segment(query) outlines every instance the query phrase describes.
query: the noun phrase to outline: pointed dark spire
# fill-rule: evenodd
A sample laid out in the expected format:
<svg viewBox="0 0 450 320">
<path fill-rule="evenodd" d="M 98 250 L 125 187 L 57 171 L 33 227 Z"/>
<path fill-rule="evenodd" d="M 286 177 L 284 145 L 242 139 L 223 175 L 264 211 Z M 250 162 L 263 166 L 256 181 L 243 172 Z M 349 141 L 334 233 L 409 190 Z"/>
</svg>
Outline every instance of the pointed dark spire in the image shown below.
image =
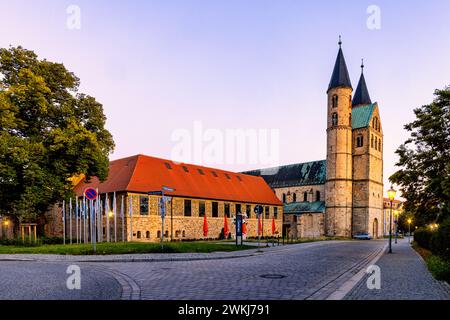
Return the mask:
<svg viewBox="0 0 450 320">
<path fill-rule="evenodd" d="M 329 86 L 328 90 L 338 87 L 348 87 L 352 88 L 352 87 L 349 75 L 344 56 L 342 50 L 342 43 L 341 36 L 339 36 L 339 50 L 337 58 L 334 69 Z"/>
<path fill-rule="evenodd" d="M 352 104 L 353 107 L 360 105 L 367 105 L 372 103 L 371 100 L 367 87 L 364 75 L 364 60 L 362 60 L 361 71 L 361 76 L 355 93 L 354 96 Z"/>
</svg>

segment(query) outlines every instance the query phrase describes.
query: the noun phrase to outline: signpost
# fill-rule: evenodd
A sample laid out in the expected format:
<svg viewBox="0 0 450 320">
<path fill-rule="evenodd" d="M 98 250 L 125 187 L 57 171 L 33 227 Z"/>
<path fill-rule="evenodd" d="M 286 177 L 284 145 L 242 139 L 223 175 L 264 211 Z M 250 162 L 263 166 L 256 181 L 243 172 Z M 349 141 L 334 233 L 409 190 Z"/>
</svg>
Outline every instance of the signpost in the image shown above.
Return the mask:
<svg viewBox="0 0 450 320">
<path fill-rule="evenodd" d="M 237 213 L 235 221 L 236 228 L 236 246 L 243 245 L 243 235 L 242 228 L 243 220 L 243 216 L 241 213 Z"/>
<path fill-rule="evenodd" d="M 171 197 L 166 197 L 163 192 L 173 192 L 176 190 L 175 189 L 163 186 L 161 191 L 152 191 L 148 192 L 149 197 L 150 196 L 161 196 L 160 200 L 159 201 L 159 210 L 161 217 L 162 226 L 161 235 L 161 247 L 163 250 L 164 236 L 165 232 L 164 225 L 166 213 L 166 205 L 165 207 L 166 202 L 171 201 Z"/>
<path fill-rule="evenodd" d="M 258 223 L 258 247 L 260 247 L 261 233 L 262 230 L 260 230 L 260 217 L 263 212 L 263 207 L 261 205 L 257 205 L 256 207 L 255 205 L 254 211 L 257 217 Z"/>
<path fill-rule="evenodd" d="M 85 190 L 85 196 L 89 201 L 90 199 L 90 214 L 91 234 L 91 241 L 93 245 L 94 254 L 96 251 L 96 237 L 95 232 L 96 234 L 95 228 L 95 224 L 93 223 L 95 218 L 94 207 L 94 202 L 98 197 L 98 191 L 92 188 L 89 188 Z"/>
</svg>

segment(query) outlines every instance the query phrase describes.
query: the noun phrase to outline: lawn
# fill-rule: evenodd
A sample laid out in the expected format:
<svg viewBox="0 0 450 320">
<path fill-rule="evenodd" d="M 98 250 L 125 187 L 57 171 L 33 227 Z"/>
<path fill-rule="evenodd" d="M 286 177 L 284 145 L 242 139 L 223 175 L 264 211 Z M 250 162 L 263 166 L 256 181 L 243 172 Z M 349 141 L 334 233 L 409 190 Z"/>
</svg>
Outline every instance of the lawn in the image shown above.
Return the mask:
<svg viewBox="0 0 450 320">
<path fill-rule="evenodd" d="M 255 249 L 255 247 L 249 246 L 243 246 L 237 247 L 226 243 L 208 242 L 202 242 L 181 242 L 165 243 L 162 249 L 161 243 L 98 243 L 96 254 L 101 255 L 126 254 L 147 253 L 206 253 L 220 251 L 227 252 L 250 249 Z M 81 244 L 79 245 L 53 245 L 29 246 L 4 246 L 0 245 L 0 254 L 49 254 L 72 255 L 94 255 L 93 246 L 89 244 Z"/>
<path fill-rule="evenodd" d="M 432 254 L 430 250 L 420 247 L 416 242 L 413 242 L 413 247 L 422 257 L 426 263 L 429 270 L 436 279 L 445 281 L 450 284 L 450 262 L 446 261 L 440 257 Z"/>
</svg>

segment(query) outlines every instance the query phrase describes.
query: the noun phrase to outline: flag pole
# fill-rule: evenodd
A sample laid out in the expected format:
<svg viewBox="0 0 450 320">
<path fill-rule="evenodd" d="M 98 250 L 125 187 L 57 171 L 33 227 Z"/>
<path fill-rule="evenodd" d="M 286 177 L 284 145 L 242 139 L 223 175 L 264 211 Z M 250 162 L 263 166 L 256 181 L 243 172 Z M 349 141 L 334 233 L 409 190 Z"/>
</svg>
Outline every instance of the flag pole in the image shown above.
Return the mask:
<svg viewBox="0 0 450 320">
<path fill-rule="evenodd" d="M 133 240 L 133 212 L 132 201 L 132 197 L 130 194 L 129 206 L 130 222 L 130 242 L 134 241 Z"/>
<path fill-rule="evenodd" d="M 70 245 L 72 245 L 72 198 L 70 198 L 69 209 L 69 233 Z"/>
<path fill-rule="evenodd" d="M 122 242 L 125 242 L 125 229 L 124 206 L 125 206 L 124 201 L 124 195 L 122 195 L 121 200 L 121 212 L 122 228 Z"/>
<path fill-rule="evenodd" d="M 114 193 L 113 205 L 114 223 L 114 242 L 117 242 L 117 205 L 116 200 L 117 202 L 116 193 L 115 191 Z"/>
<path fill-rule="evenodd" d="M 78 197 L 76 197 L 75 202 L 75 214 L 76 220 L 75 218 L 76 226 L 76 242 L 78 245 L 79 241 L 79 237 L 78 220 Z"/>
<path fill-rule="evenodd" d="M 63 242 L 64 246 L 66 244 L 65 237 L 66 236 L 65 233 L 65 226 L 66 228 L 65 223 L 65 200 L 63 200 L 62 214 L 63 230 Z"/>
<path fill-rule="evenodd" d="M 109 217 L 109 202 L 108 193 L 106 193 L 105 198 L 105 209 L 106 227 L 106 242 L 110 242 L 110 234 Z"/>
</svg>

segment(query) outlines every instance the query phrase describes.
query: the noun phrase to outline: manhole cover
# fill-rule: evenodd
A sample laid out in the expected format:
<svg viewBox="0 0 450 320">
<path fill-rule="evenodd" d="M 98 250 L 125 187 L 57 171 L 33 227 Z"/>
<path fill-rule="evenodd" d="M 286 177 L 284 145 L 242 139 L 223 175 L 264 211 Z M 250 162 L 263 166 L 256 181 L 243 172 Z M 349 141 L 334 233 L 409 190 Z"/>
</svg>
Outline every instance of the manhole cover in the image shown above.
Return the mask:
<svg viewBox="0 0 450 320">
<path fill-rule="evenodd" d="M 270 279 L 282 279 L 287 277 L 285 275 L 277 274 L 267 274 L 265 275 L 260 275 L 261 278 Z"/>
</svg>

